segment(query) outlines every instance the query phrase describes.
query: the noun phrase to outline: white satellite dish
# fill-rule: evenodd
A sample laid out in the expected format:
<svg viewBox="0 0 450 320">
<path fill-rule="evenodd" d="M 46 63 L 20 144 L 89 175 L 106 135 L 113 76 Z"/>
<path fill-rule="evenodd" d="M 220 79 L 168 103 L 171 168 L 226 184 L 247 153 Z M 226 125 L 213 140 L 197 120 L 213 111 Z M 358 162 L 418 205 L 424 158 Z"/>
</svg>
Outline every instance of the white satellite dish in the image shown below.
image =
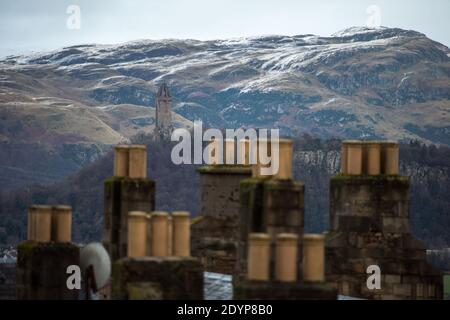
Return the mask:
<svg viewBox="0 0 450 320">
<path fill-rule="evenodd" d="M 111 272 L 111 261 L 108 253 L 105 249 L 101 243 L 95 242 L 87 245 L 82 248 L 80 254 L 80 263 L 82 270 L 85 275 L 91 273 L 90 276 L 94 278 L 96 288 L 99 289 L 105 286 L 110 278 Z"/>
</svg>

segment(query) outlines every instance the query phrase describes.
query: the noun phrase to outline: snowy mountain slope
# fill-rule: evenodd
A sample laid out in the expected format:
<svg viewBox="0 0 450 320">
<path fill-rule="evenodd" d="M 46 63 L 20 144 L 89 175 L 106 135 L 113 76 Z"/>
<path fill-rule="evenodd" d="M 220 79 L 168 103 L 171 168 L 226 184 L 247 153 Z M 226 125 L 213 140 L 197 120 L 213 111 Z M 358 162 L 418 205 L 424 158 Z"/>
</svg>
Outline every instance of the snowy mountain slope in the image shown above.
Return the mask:
<svg viewBox="0 0 450 320">
<path fill-rule="evenodd" d="M 449 144 L 450 116 L 449 110 L 450 86 L 450 66 L 449 49 L 418 32 L 389 28 L 370 29 L 366 28 L 348 28 L 327 38 L 312 35 L 286 36 L 265 36 L 211 41 L 183 40 L 139 41 L 116 45 L 84 45 L 69 47 L 49 53 L 9 57 L 0 62 L 0 100 L 2 104 L 32 97 L 46 96 L 75 100 L 88 106 L 97 106 L 107 104 L 128 104 L 152 106 L 154 102 L 152 91 L 161 80 L 169 82 L 176 100 L 175 111 L 190 120 L 201 118 L 211 126 L 235 126 L 280 127 L 288 134 L 293 130 L 316 133 L 323 136 L 360 137 L 384 137 L 398 139 L 419 139 L 423 141 Z"/>
<path fill-rule="evenodd" d="M 447 47 L 429 39 L 419 32 L 392 28 L 371 29 L 354 27 L 336 33 L 328 38 L 311 35 L 283 36 L 276 35 L 209 41 L 187 40 L 141 40 L 118 45 L 82 45 L 69 47 L 54 51 L 23 56 L 9 56 L 0 62 L 0 141 L 12 143 L 22 140 L 51 144 L 93 142 L 105 145 L 113 144 L 142 130 L 149 132 L 153 116 L 154 95 L 157 85 L 163 81 L 169 83 L 174 99 L 174 112 L 180 115 L 178 125 L 189 125 L 193 119 L 201 119 L 209 126 L 233 128 L 243 126 L 250 127 L 281 128 L 284 134 L 307 132 L 324 137 L 359 138 L 385 138 L 403 140 L 417 139 L 424 142 L 450 144 L 450 52 Z M 112 120 L 110 110 L 116 110 L 120 117 Z M 140 110 L 138 117 L 130 110 Z"/>
</svg>

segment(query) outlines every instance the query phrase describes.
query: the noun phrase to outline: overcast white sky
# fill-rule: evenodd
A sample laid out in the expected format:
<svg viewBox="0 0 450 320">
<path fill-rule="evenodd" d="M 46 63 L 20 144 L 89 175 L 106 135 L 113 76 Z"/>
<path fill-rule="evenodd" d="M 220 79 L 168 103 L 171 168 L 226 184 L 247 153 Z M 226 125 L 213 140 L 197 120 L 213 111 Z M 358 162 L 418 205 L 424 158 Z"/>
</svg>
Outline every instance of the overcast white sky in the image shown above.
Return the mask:
<svg viewBox="0 0 450 320">
<path fill-rule="evenodd" d="M 0 0 L 0 56 L 54 49 L 69 45 L 85 43 L 117 43 L 140 39 L 180 38 L 211 39 L 272 34 L 294 35 L 299 34 L 316 34 L 326 36 L 348 27 L 365 25 L 368 18 L 367 8 L 371 5 L 377 5 L 380 9 L 381 25 L 416 30 L 424 33 L 429 37 L 446 45 L 450 46 L 450 0 L 317 0 L 313 1 L 297 0 L 158 0 L 39 0 L 32 1 L 20 0 Z M 81 24 L 79 29 L 71 29 L 67 27 L 67 21 L 70 15 L 66 12 L 70 5 L 77 5 L 80 9 Z"/>
</svg>

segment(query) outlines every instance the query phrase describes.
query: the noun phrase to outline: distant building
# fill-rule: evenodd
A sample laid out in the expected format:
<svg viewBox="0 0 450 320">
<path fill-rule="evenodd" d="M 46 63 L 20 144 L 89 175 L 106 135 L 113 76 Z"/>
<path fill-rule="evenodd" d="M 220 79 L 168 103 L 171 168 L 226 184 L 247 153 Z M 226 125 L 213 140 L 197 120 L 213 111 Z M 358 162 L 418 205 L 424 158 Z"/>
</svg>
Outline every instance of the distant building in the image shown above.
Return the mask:
<svg viewBox="0 0 450 320">
<path fill-rule="evenodd" d="M 172 104 L 172 98 L 168 87 L 166 83 L 162 83 L 157 92 L 156 97 L 156 122 L 154 131 L 154 135 L 155 139 L 160 140 L 169 140 L 173 129 L 172 122 L 171 112 Z"/>
</svg>

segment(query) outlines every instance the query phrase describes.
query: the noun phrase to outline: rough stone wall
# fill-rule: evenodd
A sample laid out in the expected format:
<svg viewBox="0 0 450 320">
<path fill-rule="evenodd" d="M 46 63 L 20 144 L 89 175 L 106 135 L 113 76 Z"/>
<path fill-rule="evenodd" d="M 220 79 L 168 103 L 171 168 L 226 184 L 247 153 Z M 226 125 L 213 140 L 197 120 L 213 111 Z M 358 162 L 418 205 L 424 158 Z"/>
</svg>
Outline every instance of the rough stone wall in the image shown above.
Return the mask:
<svg viewBox="0 0 450 320">
<path fill-rule="evenodd" d="M 331 229 L 327 236 L 326 245 L 326 268 L 327 280 L 336 282 L 339 293 L 343 295 L 374 299 L 442 299 L 442 277 L 441 272 L 427 263 L 425 246 L 409 233 L 409 182 L 406 177 L 398 176 L 355 176 L 339 175 L 331 178 L 330 189 L 330 225 Z M 381 270 L 381 290 L 369 290 L 366 283 L 368 276 L 366 270 L 369 265 L 378 265 Z"/>
<path fill-rule="evenodd" d="M 251 170 L 249 167 L 241 166 L 230 166 L 225 165 L 221 166 L 207 166 L 203 167 L 198 170 L 201 175 L 201 216 L 208 216 L 227 219 L 228 218 L 236 224 L 237 226 L 239 218 L 239 212 L 240 202 L 239 195 L 240 181 L 251 176 Z"/>
<path fill-rule="evenodd" d="M 201 176 L 201 212 L 198 218 L 193 221 L 191 228 L 191 251 L 193 256 L 197 257 L 203 262 L 206 271 L 228 274 L 233 274 L 237 257 L 237 243 L 239 236 L 239 188 L 241 180 L 250 177 L 251 171 L 250 167 L 236 165 L 232 166 L 225 165 L 221 166 L 206 166 L 199 169 Z"/>
<path fill-rule="evenodd" d="M 12 300 L 16 299 L 16 263 L 0 263 L 0 300 Z"/>
<path fill-rule="evenodd" d="M 191 226 L 191 252 L 192 256 L 197 257 L 203 264 L 206 271 L 230 275 L 234 273 L 237 256 L 236 222 L 229 219 L 223 219 L 208 216 L 204 217 L 196 217 Z"/>
<path fill-rule="evenodd" d="M 129 300 L 175 300 L 179 299 L 188 300 L 198 300 L 203 299 L 203 268 L 201 263 L 197 259 L 190 257 L 183 258 L 179 257 L 166 257 L 162 258 L 152 257 L 144 257 L 142 258 L 126 258 L 120 259 L 113 264 L 112 275 L 112 299 Z"/>
<path fill-rule="evenodd" d="M 342 231 L 356 231 L 358 232 L 369 231 L 389 233 L 409 233 L 409 182 L 406 177 L 398 176 L 358 176 L 354 177 L 342 175 L 339 175 L 332 178 L 330 184 L 330 229 Z"/>
<path fill-rule="evenodd" d="M 104 188 L 105 203 L 104 204 L 104 228 L 103 243 L 106 249 L 109 253 L 112 261 L 127 255 L 127 215 L 129 211 L 142 211 L 149 212 L 154 210 L 155 202 L 155 182 L 149 179 L 136 179 L 117 177 L 112 177 L 105 181 Z"/>
<path fill-rule="evenodd" d="M 238 244 L 238 261 L 234 281 L 233 299 L 256 300 L 270 300 L 274 299 L 287 300 L 312 299 L 317 300 L 325 299 L 330 300 L 337 299 L 337 291 L 334 285 L 328 282 L 308 282 L 302 281 L 303 240 L 304 224 L 304 184 L 293 180 L 285 180 L 261 178 L 251 178 L 241 181 L 240 200 L 241 205 L 240 216 L 240 238 Z M 247 279 L 247 261 L 248 235 L 254 232 L 267 233 L 271 240 L 269 274 L 269 279 L 265 281 L 253 281 Z M 280 233 L 293 233 L 298 236 L 297 251 L 297 281 L 284 283 L 276 280 L 275 273 L 276 253 L 276 235 Z"/>
<path fill-rule="evenodd" d="M 275 235 L 279 233 L 294 233 L 298 235 L 298 279 L 301 279 L 302 253 L 302 244 L 304 225 L 304 184 L 291 180 L 284 180 L 257 178 L 250 178 L 242 181 L 240 190 L 241 194 L 240 224 L 240 234 L 238 246 L 238 260 L 236 274 L 242 277 L 246 275 L 247 269 L 247 242 L 249 233 L 256 232 L 261 232 L 268 233 L 272 240 L 275 239 Z M 274 251 L 275 243 L 273 240 L 271 244 L 272 247 L 270 260 L 271 280 L 273 277 L 275 260 Z"/>
<path fill-rule="evenodd" d="M 79 249 L 76 245 L 69 243 L 58 243 L 54 242 L 46 243 L 39 243 L 31 241 L 25 241 L 18 245 L 17 270 L 16 286 L 18 300 L 77 300 L 79 295 L 79 290 L 69 290 L 66 283 L 68 274 L 66 272 L 69 265 L 80 265 L 79 258 Z"/>
</svg>

